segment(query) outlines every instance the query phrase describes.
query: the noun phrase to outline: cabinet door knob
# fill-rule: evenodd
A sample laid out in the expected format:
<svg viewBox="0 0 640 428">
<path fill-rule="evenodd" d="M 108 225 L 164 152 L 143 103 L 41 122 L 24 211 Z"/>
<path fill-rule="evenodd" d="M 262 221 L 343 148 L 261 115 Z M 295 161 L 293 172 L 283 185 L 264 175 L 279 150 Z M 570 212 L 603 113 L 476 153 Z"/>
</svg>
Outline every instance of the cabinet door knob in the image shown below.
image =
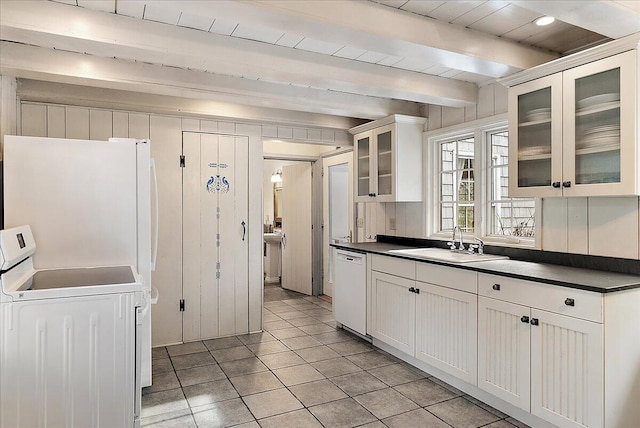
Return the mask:
<svg viewBox="0 0 640 428">
<path fill-rule="evenodd" d="M 414 293 L 415 293 L 415 289 L 414 287 L 410 287 L 408 291 Z"/>
<path fill-rule="evenodd" d="M 562 184 L 563 187 L 567 188 L 571 187 L 571 181 L 564 181 Z"/>
<path fill-rule="evenodd" d="M 501 287 L 500 284 L 496 284 L 498 283 L 494 284 L 493 283 L 492 289 L 498 291 L 500 291 Z"/>
<path fill-rule="evenodd" d="M 561 182 L 557 181 L 558 182 L 553 182 L 552 185 L 553 188 L 560 188 L 561 186 Z"/>
<path fill-rule="evenodd" d="M 529 321 L 530 321 L 528 316 L 522 316 L 521 318 L 521 322 L 524 323 L 529 323 Z"/>
<path fill-rule="evenodd" d="M 531 318 L 530 323 L 530 324 L 534 326 L 538 326 L 539 324 L 539 320 L 536 318 Z"/>
<path fill-rule="evenodd" d="M 573 298 L 566 298 L 564 302 L 566 306 L 575 306 L 575 302 Z"/>
<path fill-rule="evenodd" d="M 417 294 L 420 294 L 420 289 L 419 288 L 415 288 L 415 291 L 413 291 Z"/>
</svg>

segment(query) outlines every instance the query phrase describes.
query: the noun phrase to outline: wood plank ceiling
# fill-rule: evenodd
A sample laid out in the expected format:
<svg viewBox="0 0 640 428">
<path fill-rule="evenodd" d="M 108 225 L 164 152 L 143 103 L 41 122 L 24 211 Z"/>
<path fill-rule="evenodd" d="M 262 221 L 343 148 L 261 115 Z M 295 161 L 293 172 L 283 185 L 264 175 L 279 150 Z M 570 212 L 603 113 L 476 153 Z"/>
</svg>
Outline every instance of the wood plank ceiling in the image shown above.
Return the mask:
<svg viewBox="0 0 640 428">
<path fill-rule="evenodd" d="M 585 2 L 378 0 L 289 1 L 285 0 L 241 1 L 91 0 L 24 1 L 4 0 L 0 3 L 0 72 L 18 77 L 201 99 L 234 100 L 241 104 L 363 118 L 376 118 L 391 113 L 417 114 L 424 103 L 460 107 L 477 101 L 477 85 L 555 59 L 559 56 L 640 30 L 640 9 L 631 1 L 596 1 L 576 12 L 574 4 Z M 548 27 L 539 27 L 533 23 L 548 8 L 560 19 Z"/>
</svg>

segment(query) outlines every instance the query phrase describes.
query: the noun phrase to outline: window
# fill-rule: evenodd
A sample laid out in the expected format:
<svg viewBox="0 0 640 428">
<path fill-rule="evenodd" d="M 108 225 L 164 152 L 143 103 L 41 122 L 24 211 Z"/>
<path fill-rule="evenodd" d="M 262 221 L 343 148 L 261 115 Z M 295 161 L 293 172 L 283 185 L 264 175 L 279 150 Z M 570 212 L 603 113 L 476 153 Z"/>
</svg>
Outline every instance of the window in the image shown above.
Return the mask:
<svg viewBox="0 0 640 428">
<path fill-rule="evenodd" d="M 489 155 L 487 169 L 490 180 L 489 209 L 487 216 L 489 225 L 487 235 L 533 238 L 535 234 L 535 199 L 529 199 L 509 198 L 508 193 L 508 131 L 502 130 L 487 133 L 487 142 Z"/>
<path fill-rule="evenodd" d="M 534 244 L 535 230 L 535 199 L 510 198 L 508 194 L 508 133 L 506 120 L 478 121 L 475 126 L 466 124 L 429 136 L 429 143 L 433 154 L 432 173 L 426 176 L 437 178 L 430 181 L 435 197 L 430 230 L 433 236 L 450 239 L 454 226 L 459 226 L 465 234 L 480 237 L 491 242 L 504 242 L 530 246 Z"/>
<path fill-rule="evenodd" d="M 440 149 L 440 227 L 440 231 L 452 231 L 454 226 L 460 226 L 465 233 L 474 233 L 475 186 L 474 179 L 474 137 L 468 137 L 449 141 L 440 142 Z"/>
</svg>

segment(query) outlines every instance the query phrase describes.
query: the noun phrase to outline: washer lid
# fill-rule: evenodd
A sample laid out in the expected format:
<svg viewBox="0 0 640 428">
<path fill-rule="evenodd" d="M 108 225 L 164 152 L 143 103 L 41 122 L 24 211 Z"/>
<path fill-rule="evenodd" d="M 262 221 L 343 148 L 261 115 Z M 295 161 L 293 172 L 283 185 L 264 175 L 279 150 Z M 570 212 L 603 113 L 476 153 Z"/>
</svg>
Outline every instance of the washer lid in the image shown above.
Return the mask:
<svg viewBox="0 0 640 428">
<path fill-rule="evenodd" d="M 132 284 L 136 283 L 136 279 L 130 266 L 110 266 L 108 267 L 76 268 L 43 270 L 37 271 L 19 287 L 18 291 L 56 289 L 62 288 L 85 287 L 105 285 L 119 285 Z"/>
</svg>

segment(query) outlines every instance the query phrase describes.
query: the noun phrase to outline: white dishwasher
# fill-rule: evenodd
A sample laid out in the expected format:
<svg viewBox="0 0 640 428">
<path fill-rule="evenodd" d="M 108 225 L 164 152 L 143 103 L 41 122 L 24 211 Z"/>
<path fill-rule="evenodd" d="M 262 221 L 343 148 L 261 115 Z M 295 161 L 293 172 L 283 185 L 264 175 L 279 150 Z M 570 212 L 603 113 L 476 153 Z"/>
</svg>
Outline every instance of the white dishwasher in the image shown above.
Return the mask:
<svg viewBox="0 0 640 428">
<path fill-rule="evenodd" d="M 362 335 L 366 335 L 366 254 L 353 252 L 341 249 L 336 249 L 335 254 L 334 291 L 333 303 L 334 307 L 334 315 L 337 322 Z"/>
</svg>

